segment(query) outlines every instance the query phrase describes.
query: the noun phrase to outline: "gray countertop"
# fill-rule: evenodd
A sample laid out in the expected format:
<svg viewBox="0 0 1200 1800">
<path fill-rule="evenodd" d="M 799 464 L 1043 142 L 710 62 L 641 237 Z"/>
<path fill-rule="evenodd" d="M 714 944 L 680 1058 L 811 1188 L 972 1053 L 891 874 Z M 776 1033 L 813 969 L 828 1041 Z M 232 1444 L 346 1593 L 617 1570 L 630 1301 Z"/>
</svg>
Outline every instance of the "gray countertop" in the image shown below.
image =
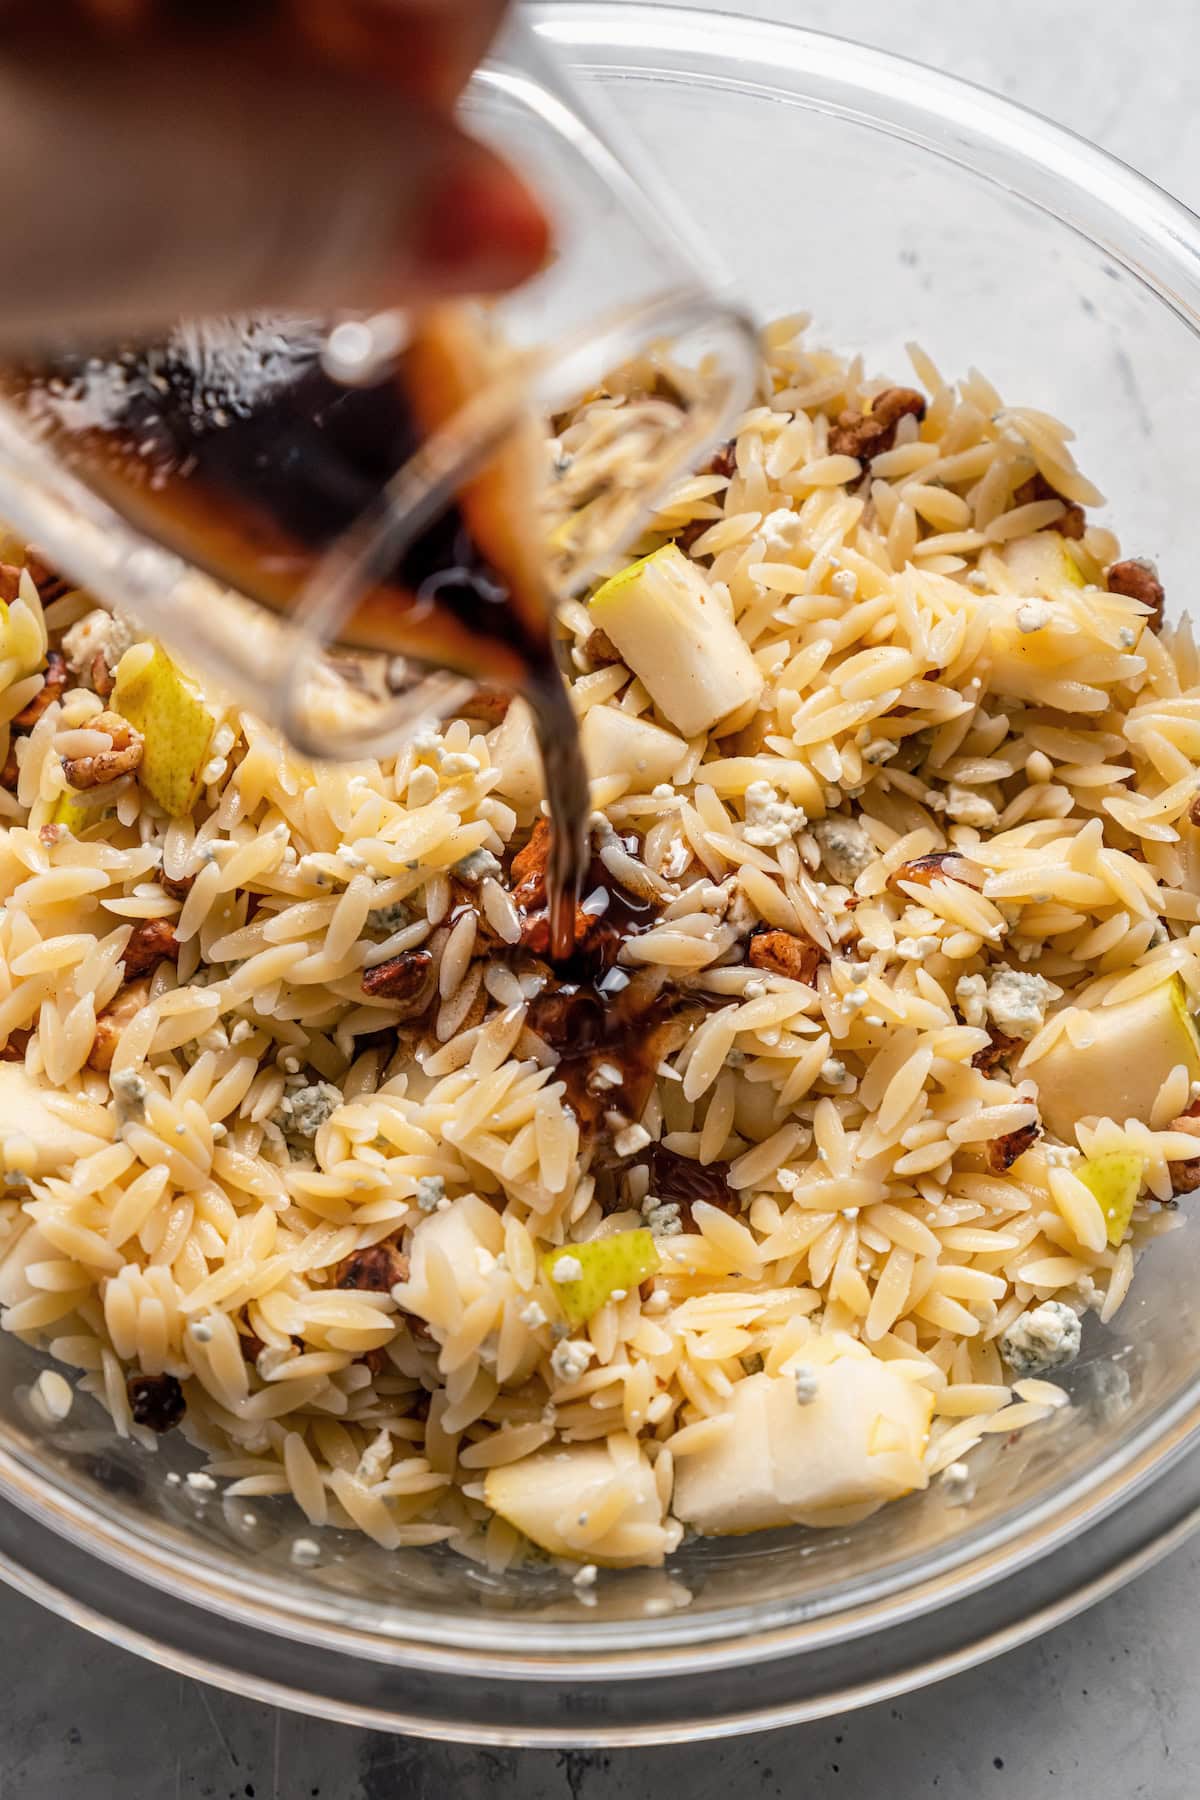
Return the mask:
<svg viewBox="0 0 1200 1800">
<path fill-rule="evenodd" d="M 1039 1642 L 933 1689 L 823 1724 L 723 1744 L 644 1752 L 580 1753 L 471 1751 L 382 1736 L 289 1715 L 195 1684 L 112 1649 L 2 1589 L 0 1800 L 427 1800 L 506 1800 L 575 1800 L 672 1792 L 697 1800 L 804 1795 L 805 1800 L 905 1800 L 1019 1795 L 1020 1799 L 1191 1800 L 1200 1786 L 1200 1716 L 1192 1676 L 1200 1651 L 1200 1542 L 1193 1542 L 1128 1589 Z M 919 7 L 882 0 L 742 0 L 741 10 L 839 33 L 939 65 L 1022 101 L 1099 142 L 1193 205 L 1200 206 L 1200 9 L 1193 0 L 1147 0 L 1139 8 L 1104 0 L 1010 0 L 1003 13 L 979 0 L 927 0 Z"/>
</svg>

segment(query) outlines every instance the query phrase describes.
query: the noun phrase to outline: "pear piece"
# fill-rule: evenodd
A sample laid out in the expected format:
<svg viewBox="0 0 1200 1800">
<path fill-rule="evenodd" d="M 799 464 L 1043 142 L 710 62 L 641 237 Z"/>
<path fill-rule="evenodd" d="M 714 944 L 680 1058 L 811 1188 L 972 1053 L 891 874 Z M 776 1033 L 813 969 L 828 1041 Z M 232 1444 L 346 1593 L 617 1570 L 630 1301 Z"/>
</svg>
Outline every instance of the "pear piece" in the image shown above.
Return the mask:
<svg viewBox="0 0 1200 1800">
<path fill-rule="evenodd" d="M 668 782 L 688 750 L 683 739 L 645 719 L 632 716 L 612 706 L 596 705 L 585 716 L 581 729 L 581 742 L 590 777 L 628 776 L 633 793 L 645 793 L 659 783 Z"/>
<path fill-rule="evenodd" d="M 765 681 L 735 623 L 714 594 L 703 572 L 670 543 L 611 578 L 593 595 L 589 610 L 595 626 L 606 633 L 628 667 L 640 678 L 659 710 L 686 739 L 698 736 L 757 703 Z"/>
<path fill-rule="evenodd" d="M 633 1289 L 659 1269 L 660 1259 L 657 1245 L 650 1230 L 641 1228 L 579 1243 L 565 1245 L 542 1256 L 543 1268 L 567 1320 L 574 1326 L 592 1318 L 616 1291 Z"/>
<path fill-rule="evenodd" d="M 1141 1186 L 1145 1160 L 1135 1152 L 1114 1151 L 1085 1158 L 1074 1172 L 1099 1203 L 1105 1219 L 1108 1242 L 1114 1247 L 1120 1244 L 1128 1227 Z"/>
<path fill-rule="evenodd" d="M 1180 978 L 1175 974 L 1155 988 L 1117 1005 L 1093 1007 L 1088 1014 L 1093 1042 L 1077 1047 L 1064 1032 L 1029 1071 L 1038 1086 L 1040 1112 L 1049 1129 L 1062 1141 L 1073 1144 L 1078 1120 L 1106 1116 L 1120 1122 L 1133 1117 L 1147 1123 L 1160 1086 L 1174 1067 L 1183 1064 L 1192 1079 L 1200 1079 L 1200 1042 L 1186 1003 L 1186 991 Z"/>
<path fill-rule="evenodd" d="M 664 1555 L 663 1508 L 652 1470 L 631 1439 L 622 1435 L 615 1442 L 585 1443 L 547 1447 L 517 1461 L 487 1470 L 484 1492 L 487 1505 L 550 1554 L 610 1567 L 662 1563 Z M 613 1513 L 605 1528 L 596 1533 L 594 1525 Z M 627 1495 L 626 1504 L 613 1503 L 623 1489 Z"/>
<path fill-rule="evenodd" d="M 792 1524 L 835 1525 L 866 1516 L 880 1505 L 928 1483 L 923 1461 L 933 1404 L 931 1393 L 850 1340 L 812 1340 L 810 1366 L 790 1375 L 755 1374 L 737 1383 L 730 1400 L 730 1423 L 712 1445 L 678 1459 L 673 1509 L 677 1517 L 705 1535 L 737 1534 Z"/>
<path fill-rule="evenodd" d="M 171 817 L 187 816 L 199 795 L 215 722 L 196 687 L 157 645 L 148 660 L 141 644 L 126 652 L 117 669 L 111 706 L 143 735 L 144 747 L 138 774 L 139 783 Z"/>
</svg>

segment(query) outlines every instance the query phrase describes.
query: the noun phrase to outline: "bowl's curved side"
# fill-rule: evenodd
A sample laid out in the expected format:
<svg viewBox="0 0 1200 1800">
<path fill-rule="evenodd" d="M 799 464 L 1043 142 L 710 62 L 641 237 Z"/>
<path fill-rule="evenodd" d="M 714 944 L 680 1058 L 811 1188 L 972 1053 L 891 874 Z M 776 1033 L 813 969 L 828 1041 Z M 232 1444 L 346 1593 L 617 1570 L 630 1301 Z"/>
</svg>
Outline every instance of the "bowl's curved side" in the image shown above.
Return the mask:
<svg viewBox="0 0 1200 1800">
<path fill-rule="evenodd" d="M 1030 1460 L 996 1458 L 994 1483 L 975 1516 L 961 1523 L 907 1501 L 854 1541 L 853 1557 L 837 1536 L 820 1547 L 693 1546 L 680 1561 L 696 1603 L 646 1611 L 634 1597 L 586 1611 L 555 1604 L 518 1607 L 499 1587 L 459 1606 L 448 1583 L 440 1599 L 309 1581 L 279 1561 L 259 1565 L 212 1534 L 167 1536 L 144 1479 L 131 1500 L 55 1459 L 15 1415 L 0 1419 L 0 1575 L 131 1646 L 270 1698 L 299 1700 L 333 1716 L 497 1742 L 663 1741 L 848 1707 L 947 1672 L 1015 1641 L 1112 1585 L 1190 1527 L 1200 1497 L 1200 1320 L 1188 1326 L 1186 1266 L 1154 1258 L 1116 1337 L 1100 1338 L 1078 1373 L 1078 1406 L 1030 1436 Z M 1181 428 L 1153 411 L 1135 461 L 1126 440 L 1149 396 L 1173 394 L 1178 370 L 1200 368 L 1200 221 L 1132 172 L 1067 133 L 967 84 L 878 52 L 794 29 L 656 6 L 572 4 L 534 8 L 545 36 L 644 129 L 652 159 L 688 175 L 682 154 L 695 156 L 695 194 L 707 193 L 735 153 L 735 175 L 719 189 L 738 219 L 732 260 L 751 285 L 770 274 L 797 289 L 806 268 L 851 343 L 860 327 L 880 354 L 891 354 L 890 331 L 923 304 L 944 324 L 952 356 L 969 342 L 976 317 L 994 320 L 996 357 L 1079 400 L 1087 432 L 1108 429 L 1113 492 L 1129 496 L 1138 532 L 1173 531 L 1174 492 L 1163 471 L 1188 468 Z M 805 213 L 834 238 L 813 229 L 808 261 L 773 272 L 763 224 L 777 223 L 784 186 L 765 149 L 786 141 L 805 187 Z M 895 261 L 887 332 L 879 334 L 875 295 L 841 279 L 834 251 L 859 259 L 851 273 L 889 275 L 907 232 L 937 279 L 923 289 L 920 265 Z M 1089 1374 L 1123 1357 L 1134 1384 L 1122 1413 Z M 1136 361 L 1141 392 L 1091 393 L 1092 371 Z M 1009 282 L 1014 245 L 1022 274 L 1054 270 L 1015 321 Z M 842 212 L 860 194 L 879 244 L 857 245 Z M 1080 300 L 1069 342 L 1042 344 L 1039 300 L 1051 323 Z M 979 261 L 956 265 L 964 231 Z M 816 166 L 804 152 L 817 138 L 828 150 Z M 1102 293 L 1098 321 L 1083 303 Z"/>
</svg>

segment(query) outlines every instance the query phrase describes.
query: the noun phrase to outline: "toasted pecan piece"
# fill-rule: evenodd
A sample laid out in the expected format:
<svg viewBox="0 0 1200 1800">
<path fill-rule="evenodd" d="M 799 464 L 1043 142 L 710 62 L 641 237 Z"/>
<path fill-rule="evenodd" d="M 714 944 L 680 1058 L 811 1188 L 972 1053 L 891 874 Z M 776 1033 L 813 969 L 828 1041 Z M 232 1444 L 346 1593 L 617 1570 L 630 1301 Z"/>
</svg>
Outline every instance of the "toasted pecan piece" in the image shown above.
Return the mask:
<svg viewBox="0 0 1200 1800">
<path fill-rule="evenodd" d="M 754 932 L 747 945 L 747 961 L 753 967 L 793 979 L 810 986 L 814 983 L 822 958 L 820 948 L 809 939 L 780 929 L 765 929 Z"/>
<path fill-rule="evenodd" d="M 1131 598 L 1147 606 L 1150 613 L 1145 623 L 1156 633 L 1162 628 L 1165 593 L 1154 562 L 1143 558 L 1130 558 L 1112 564 L 1107 573 L 1107 591 Z"/>
<path fill-rule="evenodd" d="M 144 743 L 142 735 L 119 714 L 104 711 L 88 722 L 88 728 L 109 736 L 111 749 L 82 756 L 63 758 L 63 769 L 68 783 L 73 789 L 84 790 L 103 785 L 137 769 L 141 765 Z"/>
<path fill-rule="evenodd" d="M 913 388 L 895 387 L 885 389 L 875 396 L 868 411 L 844 409 L 828 433 L 828 447 L 831 454 L 844 454 L 867 462 L 893 447 L 899 422 L 906 415 L 922 420 L 926 410 L 925 397 Z"/>
<path fill-rule="evenodd" d="M 126 980 L 131 981 L 149 974 L 164 960 L 178 961 L 179 949 L 173 925 L 166 919 L 147 919 L 136 924 L 126 945 L 123 957 Z"/>
<path fill-rule="evenodd" d="M 105 1073 L 111 1068 L 118 1042 L 123 1032 L 148 1002 L 150 983 L 143 979 L 123 986 L 118 992 L 110 1006 L 99 1014 L 91 1050 L 87 1059 L 87 1066 Z"/>
<path fill-rule="evenodd" d="M 160 871 L 158 878 L 159 884 L 167 895 L 178 900 L 185 899 L 194 885 L 197 876 L 191 874 L 180 877 L 171 877 Z"/>
<path fill-rule="evenodd" d="M 338 1288 L 390 1293 L 392 1286 L 409 1279 L 409 1258 L 387 1241 L 353 1251 L 337 1268 L 335 1284 Z"/>
<path fill-rule="evenodd" d="M 47 654 L 43 686 L 12 720 L 12 730 L 21 734 L 30 732 L 53 702 L 59 698 L 69 682 L 69 673 L 63 656 L 57 650 L 50 650 Z"/>
<path fill-rule="evenodd" d="M 1001 1137 L 990 1140 L 987 1145 L 988 1162 L 993 1173 L 1007 1172 L 1021 1156 L 1026 1153 L 1041 1134 L 1041 1126 L 1035 1121 Z"/>
<path fill-rule="evenodd" d="M 370 997 L 387 1000 L 406 1007 L 424 1003 L 429 998 L 433 980 L 433 959 L 429 950 L 413 949 L 402 952 L 364 971 L 361 982 L 362 991 Z"/>
<path fill-rule="evenodd" d="M 978 891 L 982 891 L 984 872 L 980 866 L 956 851 L 939 851 L 917 857 L 898 866 L 888 878 L 888 885 L 895 890 L 902 881 L 927 886 L 937 879 L 957 881 Z"/>
<path fill-rule="evenodd" d="M 509 690 L 480 684 L 460 707 L 462 716 L 484 722 L 490 726 L 498 725 L 505 717 L 512 703 L 513 695 Z"/>
<path fill-rule="evenodd" d="M 1189 1193 L 1200 1188 L 1200 1157 L 1181 1161 L 1176 1161 L 1169 1164 L 1173 1195 L 1177 1196 Z"/>
<path fill-rule="evenodd" d="M 594 628 L 590 633 L 582 646 L 584 654 L 592 665 L 596 667 L 614 665 L 620 663 L 622 659 L 620 654 L 606 632 L 599 628 Z"/>
<path fill-rule="evenodd" d="M 1012 497 L 1014 506 L 1020 506 L 1046 500 L 1057 500 L 1062 502 L 1065 511 L 1052 527 L 1066 538 L 1077 541 L 1083 538 L 1086 527 L 1086 517 L 1082 506 L 1069 501 L 1038 471 L 1015 490 Z"/>
<path fill-rule="evenodd" d="M 1007 1036 L 992 1028 L 988 1028 L 989 1044 L 975 1053 L 971 1059 L 971 1066 L 985 1074 L 989 1074 L 999 1065 L 1005 1063 L 1012 1054 L 1022 1047 L 1022 1039 Z"/>
</svg>

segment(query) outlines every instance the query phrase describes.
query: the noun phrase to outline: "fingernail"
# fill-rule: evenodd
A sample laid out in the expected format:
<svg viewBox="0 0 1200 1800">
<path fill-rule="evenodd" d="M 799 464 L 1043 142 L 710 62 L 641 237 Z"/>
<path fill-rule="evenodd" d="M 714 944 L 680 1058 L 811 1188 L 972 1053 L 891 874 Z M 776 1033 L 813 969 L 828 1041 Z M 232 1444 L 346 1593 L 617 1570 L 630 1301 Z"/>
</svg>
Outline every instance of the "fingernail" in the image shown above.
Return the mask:
<svg viewBox="0 0 1200 1800">
<path fill-rule="evenodd" d="M 414 245 L 418 277 L 459 290 L 491 291 L 512 287 L 532 274 L 547 260 L 550 233 L 544 213 L 523 183 L 502 164 L 480 156 L 449 172 L 432 191 L 422 225 L 418 228 Z"/>
</svg>

